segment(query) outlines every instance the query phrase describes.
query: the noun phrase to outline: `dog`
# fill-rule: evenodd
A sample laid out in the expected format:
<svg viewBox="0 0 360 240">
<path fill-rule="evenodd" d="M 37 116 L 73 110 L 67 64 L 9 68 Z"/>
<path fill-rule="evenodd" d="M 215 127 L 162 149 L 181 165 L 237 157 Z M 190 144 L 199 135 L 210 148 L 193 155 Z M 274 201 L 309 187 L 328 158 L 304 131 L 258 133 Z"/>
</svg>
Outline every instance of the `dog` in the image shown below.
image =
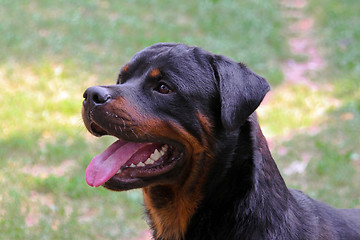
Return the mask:
<svg viewBox="0 0 360 240">
<path fill-rule="evenodd" d="M 253 72 L 243 64 L 235 62 L 224 56 L 213 54 L 202 49 L 181 44 L 159 43 L 140 51 L 121 70 L 116 85 L 94 86 L 87 89 L 84 94 L 82 115 L 86 128 L 95 136 L 111 135 L 119 139 L 92 160 L 86 170 L 85 176 L 87 184 L 94 187 L 103 186 L 109 190 L 120 191 L 142 188 L 145 209 L 149 225 L 153 232 L 153 238 L 157 240 L 202 239 L 210 240 L 255 239 L 282 239 L 286 240 L 297 239 L 360 239 L 360 209 L 335 209 L 296 190 L 288 189 L 273 159 L 258 123 L 255 111 L 271 88 L 266 80 Z"/>
</svg>

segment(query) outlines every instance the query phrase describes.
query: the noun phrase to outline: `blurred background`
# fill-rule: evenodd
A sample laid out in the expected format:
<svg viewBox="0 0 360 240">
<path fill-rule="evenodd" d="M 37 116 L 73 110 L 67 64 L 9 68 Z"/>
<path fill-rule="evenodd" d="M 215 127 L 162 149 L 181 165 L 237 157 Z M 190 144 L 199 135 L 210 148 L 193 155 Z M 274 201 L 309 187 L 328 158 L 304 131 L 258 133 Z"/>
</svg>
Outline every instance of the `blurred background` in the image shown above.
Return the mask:
<svg viewBox="0 0 360 240">
<path fill-rule="evenodd" d="M 87 186 L 84 179 L 85 170 L 92 157 L 106 148 L 114 139 L 110 137 L 95 138 L 87 133 L 81 119 L 82 92 L 89 86 L 115 83 L 120 68 L 138 51 L 156 42 L 180 42 L 201 47 L 244 63 L 271 83 L 272 90 L 258 111 L 260 121 L 276 161 L 289 187 L 298 188 L 313 197 L 337 207 L 360 207 L 360 4 L 359 0 L 283 0 L 243 0 L 239 1 L 223 0 L 178 1 L 146 0 L 121 1 L 97 0 L 90 1 L 50 0 L 0 0 L 0 233 L 0 239 L 148 239 L 144 233 L 147 227 L 144 219 L 141 191 L 117 193 Z"/>
</svg>

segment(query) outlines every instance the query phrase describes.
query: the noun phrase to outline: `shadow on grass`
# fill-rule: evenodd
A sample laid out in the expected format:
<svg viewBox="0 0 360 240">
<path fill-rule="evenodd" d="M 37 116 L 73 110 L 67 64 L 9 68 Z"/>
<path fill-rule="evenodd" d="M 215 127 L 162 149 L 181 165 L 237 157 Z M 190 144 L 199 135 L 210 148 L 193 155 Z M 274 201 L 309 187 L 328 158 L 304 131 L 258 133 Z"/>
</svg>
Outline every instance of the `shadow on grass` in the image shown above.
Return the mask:
<svg viewBox="0 0 360 240">
<path fill-rule="evenodd" d="M 0 200 L 1 212 L 0 229 L 2 229 L 1 235 L 6 239 L 110 239 L 118 238 L 127 240 L 137 235 L 141 230 L 146 228 L 145 222 L 142 217 L 142 197 L 140 191 L 134 191 L 122 193 L 111 192 L 102 188 L 92 189 L 85 182 L 84 175 L 86 167 L 93 156 L 111 142 L 111 138 L 98 139 L 94 142 L 87 140 L 85 134 L 75 134 L 71 135 L 61 134 L 45 140 L 41 132 L 26 134 L 14 134 L 5 140 L 0 140 L 1 147 L 0 158 L 1 156 L 0 182 L 2 193 Z"/>
</svg>

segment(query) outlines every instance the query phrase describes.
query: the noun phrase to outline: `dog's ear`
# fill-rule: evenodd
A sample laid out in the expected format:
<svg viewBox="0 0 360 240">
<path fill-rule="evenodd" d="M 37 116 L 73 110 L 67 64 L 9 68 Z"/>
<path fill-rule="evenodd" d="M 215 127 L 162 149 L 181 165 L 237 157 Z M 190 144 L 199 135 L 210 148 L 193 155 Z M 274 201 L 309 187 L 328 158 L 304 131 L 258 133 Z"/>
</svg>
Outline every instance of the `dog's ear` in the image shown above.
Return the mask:
<svg viewBox="0 0 360 240">
<path fill-rule="evenodd" d="M 215 78 L 217 79 L 221 102 L 221 118 L 223 126 L 228 130 L 234 130 L 239 128 L 245 121 L 256 109 L 258 107 L 268 91 L 270 90 L 270 86 L 267 81 L 250 70 L 243 64 L 235 62 L 223 56 L 215 55 L 212 60 L 212 66 L 214 70 Z"/>
</svg>

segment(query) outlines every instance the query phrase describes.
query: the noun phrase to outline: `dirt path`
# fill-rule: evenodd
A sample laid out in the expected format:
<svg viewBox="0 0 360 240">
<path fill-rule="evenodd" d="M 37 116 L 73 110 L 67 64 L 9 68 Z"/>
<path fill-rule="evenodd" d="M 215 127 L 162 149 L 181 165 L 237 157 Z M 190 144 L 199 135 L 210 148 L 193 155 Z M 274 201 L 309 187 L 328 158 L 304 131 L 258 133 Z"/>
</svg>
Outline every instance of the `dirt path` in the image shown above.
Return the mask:
<svg viewBox="0 0 360 240">
<path fill-rule="evenodd" d="M 283 0 L 282 3 L 284 17 L 288 22 L 285 32 L 288 37 L 288 42 L 291 52 L 295 56 L 301 56 L 302 60 L 300 62 L 299 57 L 289 59 L 285 61 L 282 68 L 286 82 L 298 84 L 305 84 L 312 88 L 316 88 L 316 85 L 310 80 L 311 74 L 320 69 L 324 66 L 324 61 L 318 51 L 315 40 L 312 37 L 312 31 L 314 24 L 314 18 L 307 16 L 304 9 L 307 5 L 307 0 Z"/>
<path fill-rule="evenodd" d="M 322 84 L 321 86 L 316 82 L 312 80 L 321 69 L 325 67 L 325 61 L 322 57 L 317 47 L 317 43 L 314 37 L 314 18 L 306 14 L 306 8 L 309 0 L 281 0 L 281 6 L 282 12 L 285 23 L 284 33 L 287 39 L 291 54 L 291 57 L 282 63 L 282 69 L 284 76 L 284 80 L 283 84 L 275 89 L 266 96 L 263 106 L 263 111 L 266 112 L 266 108 L 271 107 L 273 94 L 282 94 L 292 85 L 305 85 L 311 91 L 323 91 L 324 89 L 331 90 L 331 86 Z M 297 173 L 304 173 L 309 162 L 310 158 L 307 154 L 303 154 L 298 160 L 291 163 L 283 172 L 287 175 L 291 175 Z M 308 127 L 309 134 L 313 134 L 320 130 L 317 126 Z M 277 150 L 279 155 L 283 155 L 287 153 L 287 149 L 285 147 L 281 147 Z M 274 144 L 271 137 L 267 137 L 270 148 Z M 288 95 L 289 101 L 294 97 L 296 93 L 292 92 L 292 95 Z M 261 116 L 262 112 L 258 110 L 258 114 Z M 323 106 L 324 110 L 327 106 Z"/>
</svg>

